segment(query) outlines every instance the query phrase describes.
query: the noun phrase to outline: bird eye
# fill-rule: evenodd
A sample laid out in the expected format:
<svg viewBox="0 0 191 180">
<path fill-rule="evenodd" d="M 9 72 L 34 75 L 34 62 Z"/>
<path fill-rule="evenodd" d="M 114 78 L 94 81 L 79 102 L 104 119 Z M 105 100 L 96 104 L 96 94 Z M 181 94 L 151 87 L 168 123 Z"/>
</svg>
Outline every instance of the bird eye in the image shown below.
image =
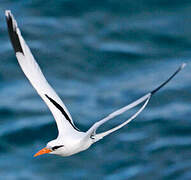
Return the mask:
<svg viewBox="0 0 191 180">
<path fill-rule="evenodd" d="M 53 151 L 59 148 L 65 146 L 63 145 L 58 145 L 60 146 L 56 146 L 52 147 L 52 149 Z"/>
</svg>

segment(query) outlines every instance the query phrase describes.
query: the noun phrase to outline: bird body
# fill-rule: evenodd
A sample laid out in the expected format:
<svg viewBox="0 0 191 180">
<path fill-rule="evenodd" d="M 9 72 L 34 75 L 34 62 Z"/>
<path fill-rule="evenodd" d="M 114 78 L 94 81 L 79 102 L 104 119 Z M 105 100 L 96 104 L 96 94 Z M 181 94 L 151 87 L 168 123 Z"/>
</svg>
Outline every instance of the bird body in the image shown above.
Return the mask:
<svg viewBox="0 0 191 180">
<path fill-rule="evenodd" d="M 22 36 L 16 21 L 10 11 L 6 9 L 5 13 L 9 35 L 16 56 L 20 66 L 26 76 L 30 82 L 37 92 L 47 105 L 52 113 L 55 119 L 57 125 L 58 131 L 58 137 L 54 140 L 47 143 L 46 147 L 37 152 L 34 156 L 38 156 L 44 154 L 53 154 L 63 156 L 69 156 L 85 150 L 89 148 L 92 144 L 98 141 L 107 135 L 121 128 L 137 117 L 140 113 L 145 108 L 153 94 L 154 94 L 161 88 L 165 85 L 180 71 L 184 68 L 185 64 L 183 64 L 163 83 L 158 87 L 130 104 L 110 114 L 103 119 L 93 124 L 87 132 L 83 132 L 78 129 L 75 125 L 69 112 L 64 104 L 57 94 L 47 81 L 44 76 L 40 68 L 32 54 L 30 50 Z M 140 104 L 143 104 L 139 110 L 127 120 L 121 124 L 107 131 L 97 134 L 96 131 L 101 125 L 105 123 L 111 119 Z"/>
<path fill-rule="evenodd" d="M 86 138 L 86 133 L 82 132 L 76 132 L 72 134 L 65 137 L 61 136 L 58 136 L 57 139 L 53 140 L 48 143 L 46 147 L 49 148 L 57 146 L 63 146 L 62 148 L 58 148 L 57 151 L 53 151 L 49 153 L 63 156 L 69 156 L 85 150 L 89 148 L 93 143 L 93 139 L 89 138 Z"/>
</svg>

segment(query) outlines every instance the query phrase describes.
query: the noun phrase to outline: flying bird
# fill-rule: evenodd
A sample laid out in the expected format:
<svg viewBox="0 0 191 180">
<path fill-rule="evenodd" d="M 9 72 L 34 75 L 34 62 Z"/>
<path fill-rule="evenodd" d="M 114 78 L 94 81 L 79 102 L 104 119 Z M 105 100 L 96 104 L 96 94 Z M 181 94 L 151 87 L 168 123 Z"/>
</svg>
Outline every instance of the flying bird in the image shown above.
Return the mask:
<svg viewBox="0 0 191 180">
<path fill-rule="evenodd" d="M 44 154 L 53 154 L 63 156 L 69 156 L 85 150 L 89 148 L 93 144 L 101 139 L 105 136 L 121 128 L 137 117 L 141 113 L 148 103 L 151 97 L 161 88 L 165 85 L 179 72 L 184 68 L 185 64 L 184 62 L 168 79 L 155 89 L 143 96 L 137 100 L 122 108 L 121 108 L 110 114 L 103 119 L 93 124 L 87 132 L 83 132 L 78 129 L 75 125 L 69 112 L 64 104 L 54 90 L 49 84 L 45 78 L 39 66 L 35 60 L 30 50 L 22 36 L 15 19 L 10 10 L 6 10 L 5 13 L 7 24 L 9 36 L 19 64 L 24 73 L 30 82 L 37 92 L 47 105 L 52 113 L 55 119 L 57 125 L 58 131 L 58 137 L 55 139 L 47 143 L 46 147 L 37 152 L 34 156 L 38 156 Z M 96 133 L 96 130 L 102 125 L 111 119 L 140 104 L 142 104 L 139 110 L 134 114 L 127 120 L 121 124 L 107 131 L 100 133 Z"/>
</svg>

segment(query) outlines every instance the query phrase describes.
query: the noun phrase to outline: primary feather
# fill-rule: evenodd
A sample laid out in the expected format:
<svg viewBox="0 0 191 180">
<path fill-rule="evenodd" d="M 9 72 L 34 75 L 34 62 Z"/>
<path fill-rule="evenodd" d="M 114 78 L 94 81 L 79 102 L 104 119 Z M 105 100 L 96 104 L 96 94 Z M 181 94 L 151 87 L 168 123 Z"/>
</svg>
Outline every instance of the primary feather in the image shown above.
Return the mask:
<svg viewBox="0 0 191 180">
<path fill-rule="evenodd" d="M 35 60 L 29 48 L 23 38 L 15 20 L 13 16 L 10 11 L 6 11 L 6 19 L 8 28 L 9 36 L 16 54 L 17 59 L 24 73 L 38 93 L 47 105 L 52 113 L 56 121 L 59 132 L 59 135 L 68 133 L 72 133 L 70 132 L 78 130 L 75 126 L 71 117 L 67 109 L 62 101 L 53 89 L 49 84 L 45 78 L 39 66 Z M 57 107 L 59 106 L 60 108 Z"/>
</svg>

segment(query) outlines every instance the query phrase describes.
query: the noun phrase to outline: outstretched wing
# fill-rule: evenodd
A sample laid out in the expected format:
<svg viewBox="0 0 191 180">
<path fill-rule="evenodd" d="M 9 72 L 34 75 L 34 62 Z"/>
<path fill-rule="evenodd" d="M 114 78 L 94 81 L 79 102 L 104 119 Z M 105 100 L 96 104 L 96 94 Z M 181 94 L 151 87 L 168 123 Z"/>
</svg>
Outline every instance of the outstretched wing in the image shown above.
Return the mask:
<svg viewBox="0 0 191 180">
<path fill-rule="evenodd" d="M 87 132 L 87 137 L 89 137 L 93 138 L 95 142 L 101 139 L 105 136 L 121 128 L 137 117 L 139 114 L 140 113 L 141 113 L 148 103 L 152 95 L 154 94 L 160 89 L 164 86 L 179 72 L 183 69 L 186 64 L 184 62 L 167 80 L 155 89 L 149 93 L 148 93 L 137 100 L 126 106 L 108 115 L 108 116 L 101 120 L 95 123 Z M 123 113 L 128 110 L 133 108 L 142 103 L 143 103 L 144 101 L 144 103 L 140 109 L 133 115 L 127 120 L 121 124 L 107 131 L 97 134 L 96 135 L 96 130 L 103 124 L 113 118 Z"/>
<path fill-rule="evenodd" d="M 8 9 L 5 13 L 6 17 L 7 25 L 10 38 L 13 47 L 16 54 L 17 59 L 24 73 L 30 82 L 47 105 L 52 113 L 56 121 L 59 133 L 59 135 L 64 134 L 72 133 L 74 131 L 78 130 L 75 126 L 72 120 L 71 116 L 62 101 L 53 89 L 49 84 L 45 78 L 39 66 L 35 60 L 29 48 L 25 42 L 17 25 L 17 23 L 13 16 L 9 10 Z"/>
</svg>

